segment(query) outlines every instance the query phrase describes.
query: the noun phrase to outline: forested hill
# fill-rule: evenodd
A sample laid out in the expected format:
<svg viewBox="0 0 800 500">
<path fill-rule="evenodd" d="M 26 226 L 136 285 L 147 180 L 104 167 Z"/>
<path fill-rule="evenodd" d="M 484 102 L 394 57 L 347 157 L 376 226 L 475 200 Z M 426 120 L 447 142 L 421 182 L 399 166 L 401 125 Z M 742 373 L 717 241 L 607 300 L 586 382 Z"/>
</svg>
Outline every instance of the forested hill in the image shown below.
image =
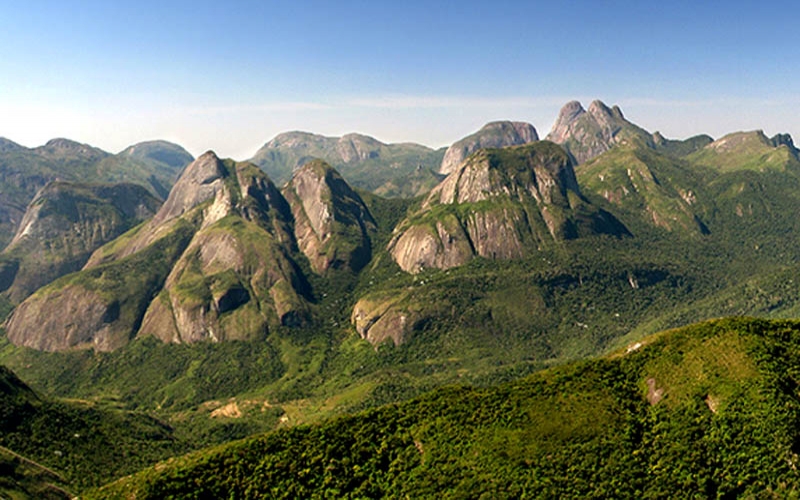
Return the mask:
<svg viewBox="0 0 800 500">
<path fill-rule="evenodd" d="M 800 477 L 797 468 L 800 437 L 800 322 L 732 319 L 703 323 L 651 337 L 601 359 L 580 362 L 550 369 L 511 383 L 488 388 L 446 387 L 409 401 L 313 425 L 279 431 L 167 462 L 94 492 L 90 498 L 368 498 L 429 498 L 441 496 L 463 498 L 624 498 L 714 497 L 781 498 L 797 496 Z"/>
</svg>

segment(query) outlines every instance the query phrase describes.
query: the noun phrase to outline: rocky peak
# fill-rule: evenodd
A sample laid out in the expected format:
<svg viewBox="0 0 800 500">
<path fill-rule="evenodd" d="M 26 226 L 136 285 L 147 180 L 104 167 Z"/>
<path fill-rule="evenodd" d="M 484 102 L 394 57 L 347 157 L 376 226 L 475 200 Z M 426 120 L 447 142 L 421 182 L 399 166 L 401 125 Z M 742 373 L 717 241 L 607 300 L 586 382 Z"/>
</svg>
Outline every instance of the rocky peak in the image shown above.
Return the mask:
<svg viewBox="0 0 800 500">
<path fill-rule="evenodd" d="M 571 163 L 563 149 L 552 143 L 540 143 L 538 148 L 513 148 L 507 151 L 483 150 L 475 153 L 430 193 L 423 205 L 425 207 L 435 204 L 473 203 L 500 196 L 511 196 L 519 200 L 526 196 L 533 196 L 536 200 L 551 204 L 556 196 L 566 196 L 567 189 L 579 194 L 579 189 Z"/>
<path fill-rule="evenodd" d="M 458 141 L 449 147 L 444 156 L 439 172 L 446 175 L 454 171 L 463 160 L 477 150 L 484 148 L 496 148 L 526 144 L 539 140 L 536 130 L 531 124 L 524 122 L 496 121 L 487 123 L 478 131 Z"/>
<path fill-rule="evenodd" d="M 378 158 L 380 155 L 380 149 L 386 145 L 371 137 L 355 133 L 351 133 L 344 136 L 339 139 L 336 146 L 337 153 L 343 162 L 348 163 L 365 160 L 373 158 Z"/>
<path fill-rule="evenodd" d="M 523 257 L 554 241 L 575 238 L 585 234 L 605 233 L 618 235 L 627 234 L 627 230 L 611 215 L 593 207 L 581 196 L 571 160 L 563 148 L 549 141 L 541 141 L 526 145 L 497 149 L 485 149 L 474 153 L 432 191 L 418 212 L 400 223 L 389 246 L 390 254 L 404 271 L 415 273 L 427 268 L 448 268 L 461 265 L 476 256 L 494 259 L 510 259 Z"/>
<path fill-rule="evenodd" d="M 222 162 L 213 151 L 208 151 L 187 166 L 173 188 L 164 204 L 153 219 L 153 225 L 157 225 L 179 216 L 194 207 L 216 196 L 224 187 L 223 177 L 227 174 Z"/>
<path fill-rule="evenodd" d="M 618 106 L 609 107 L 601 101 L 595 100 L 590 104 L 588 111 L 584 111 L 579 102 L 573 101 L 566 104 L 561 110 L 558 118 L 546 139 L 560 144 L 565 148 L 577 163 L 584 163 L 609 149 L 614 145 L 635 138 L 647 144 L 653 144 L 653 135 L 626 120 L 621 110 Z"/>
<path fill-rule="evenodd" d="M 787 134 L 777 134 L 770 139 L 770 143 L 775 147 L 786 146 L 796 158 L 800 152 L 795 146 L 792 138 L 790 134 L 786 133 Z"/>
<path fill-rule="evenodd" d="M 549 135 L 557 135 L 559 130 L 563 130 L 572 122 L 578 118 L 578 117 L 586 112 L 579 101 L 570 101 L 561 108 L 559 115 Z"/>
<path fill-rule="evenodd" d="M 294 231 L 299 248 L 308 258 L 314 271 L 322 274 L 330 268 L 348 267 L 352 270 L 359 270 L 367 263 L 371 255 L 370 235 L 375 229 L 375 222 L 361 198 L 354 192 L 337 171 L 321 160 L 313 160 L 297 171 L 284 189 L 283 193 L 291 208 L 294 219 Z"/>
</svg>

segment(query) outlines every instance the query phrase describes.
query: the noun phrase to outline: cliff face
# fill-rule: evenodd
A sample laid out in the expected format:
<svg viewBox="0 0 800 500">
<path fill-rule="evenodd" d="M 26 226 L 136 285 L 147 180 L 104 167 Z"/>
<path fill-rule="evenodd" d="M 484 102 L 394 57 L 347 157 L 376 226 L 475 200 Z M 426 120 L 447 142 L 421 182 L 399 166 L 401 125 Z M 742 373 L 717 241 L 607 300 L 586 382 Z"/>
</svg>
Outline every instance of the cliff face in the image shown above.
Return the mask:
<svg viewBox="0 0 800 500">
<path fill-rule="evenodd" d="M 91 347 L 101 350 L 115 349 L 137 335 L 154 335 L 168 342 L 218 341 L 236 338 L 253 338 L 264 335 L 271 324 L 297 324 L 306 318 L 305 281 L 292 258 L 294 243 L 289 206 L 269 179 L 254 165 L 220 160 L 210 151 L 188 166 L 167 200 L 151 221 L 98 250 L 80 273 L 67 276 L 40 290 L 22 303 L 8 320 L 7 331 L 12 342 L 38 349 L 57 350 L 78 347 Z M 53 310 L 64 311 L 58 315 L 48 314 Z"/>
<path fill-rule="evenodd" d="M 498 148 L 525 144 L 539 140 L 538 134 L 533 125 L 523 122 L 498 121 L 488 123 L 478 131 L 456 142 L 447 149 L 439 169 L 440 174 L 447 175 L 455 171 L 464 159 L 477 150 L 484 148 Z"/>
<path fill-rule="evenodd" d="M 570 159 L 561 147 L 549 142 L 539 142 L 524 146 L 501 149 L 482 150 L 474 154 L 429 194 L 420 211 L 400 223 L 389 246 L 390 254 L 404 271 L 415 273 L 427 267 L 446 268 L 462 265 L 475 256 L 497 259 L 509 259 L 523 257 L 552 242 L 597 233 L 626 234 L 627 230 L 611 215 L 592 206 L 581 196 Z"/>
<path fill-rule="evenodd" d="M 0 261 L 14 261 L 16 271 L 0 280 L 0 289 L 16 304 L 38 288 L 63 275 L 81 268 L 93 251 L 154 214 L 161 203 L 141 186 L 130 184 L 104 185 L 54 182 L 41 189 L 30 204 L 12 241 L 0 256 Z"/>
<path fill-rule="evenodd" d="M 309 260 L 314 271 L 319 274 L 325 273 L 329 268 L 348 268 L 354 271 L 360 270 L 371 259 L 371 244 L 370 235 L 375 232 L 375 222 L 361 198 L 348 186 L 337 172 L 324 162 L 316 160 L 307 164 L 297 171 L 283 192 L 291 208 L 294 220 L 294 233 L 299 247 Z"/>
<path fill-rule="evenodd" d="M 298 261 L 306 254 L 315 272 L 323 273 L 332 268 L 355 271 L 364 266 L 371 256 L 370 236 L 376 226 L 364 203 L 330 166 L 314 161 L 299 171 L 285 191 L 288 200 L 256 165 L 219 159 L 210 151 L 189 165 L 153 218 L 96 250 L 81 271 L 65 276 L 31 295 L 18 306 L 6 323 L 9 339 L 16 344 L 49 351 L 79 348 L 114 350 L 137 336 L 153 335 L 165 342 L 225 341 L 263 338 L 273 326 L 299 326 L 310 321 L 310 287 Z M 0 267 L 0 278 L 15 270 L 10 266 Z M 119 208 L 135 214 L 134 205 Z"/>
<path fill-rule="evenodd" d="M 653 135 L 626 120 L 618 106 L 610 108 L 600 101 L 595 99 L 590 105 L 588 110 L 584 110 L 581 104 L 576 101 L 569 102 L 562 108 L 556 121 L 546 139 L 561 145 L 565 148 L 577 164 L 581 164 L 609 150 L 613 145 L 633 141 L 638 141 L 653 147 Z"/>
</svg>

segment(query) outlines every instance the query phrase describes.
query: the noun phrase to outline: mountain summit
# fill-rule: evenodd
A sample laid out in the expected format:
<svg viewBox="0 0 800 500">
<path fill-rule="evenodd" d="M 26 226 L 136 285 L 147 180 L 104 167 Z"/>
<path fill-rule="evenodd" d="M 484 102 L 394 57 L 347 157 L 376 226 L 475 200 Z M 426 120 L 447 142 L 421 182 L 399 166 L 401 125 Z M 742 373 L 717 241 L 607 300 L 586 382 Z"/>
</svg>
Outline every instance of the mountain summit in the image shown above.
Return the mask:
<svg viewBox="0 0 800 500">
<path fill-rule="evenodd" d="M 649 145 L 653 145 L 653 136 L 643 129 L 626 120 L 618 106 L 609 107 L 599 100 L 594 100 L 586 111 L 578 101 L 572 101 L 563 106 L 555 123 L 546 138 L 551 141 L 563 146 L 578 164 L 584 163 L 610 149 L 613 145 L 636 139 L 640 140 Z"/>
<path fill-rule="evenodd" d="M 471 154 L 479 149 L 486 148 L 497 148 L 524 144 L 539 140 L 537 132 L 532 124 L 524 122 L 496 121 L 488 123 L 475 133 L 465 137 L 451 145 L 446 151 L 439 170 L 441 174 L 447 175 L 456 170 L 461 162 Z"/>
</svg>

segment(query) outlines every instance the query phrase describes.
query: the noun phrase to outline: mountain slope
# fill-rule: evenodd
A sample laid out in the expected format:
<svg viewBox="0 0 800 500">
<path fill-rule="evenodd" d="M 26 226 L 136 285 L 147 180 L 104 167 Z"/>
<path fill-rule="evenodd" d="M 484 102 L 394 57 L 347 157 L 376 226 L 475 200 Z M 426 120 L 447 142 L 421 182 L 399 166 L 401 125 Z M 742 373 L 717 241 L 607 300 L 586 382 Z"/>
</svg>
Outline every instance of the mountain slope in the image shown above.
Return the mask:
<svg viewBox="0 0 800 500">
<path fill-rule="evenodd" d="M 0 492 L 9 493 L 22 486 L 32 498 L 72 498 L 63 489 L 79 491 L 134 471 L 175 454 L 189 451 L 189 445 L 175 437 L 172 430 L 162 422 L 143 414 L 100 408 L 91 403 L 65 402 L 56 401 L 37 395 L 8 369 L 0 366 L 0 460 L 4 473 L 0 485 Z M 18 480 L 8 484 L 16 476 Z"/>
<path fill-rule="evenodd" d="M 606 358 L 554 368 L 505 385 L 485 388 L 454 387 L 441 389 L 412 400 L 316 425 L 281 431 L 189 456 L 148 470 L 97 491 L 96 498 L 160 498 L 190 494 L 217 498 L 266 496 L 284 498 L 317 496 L 358 497 L 551 497 L 728 497 L 793 496 L 800 488 L 797 441 L 800 424 L 800 400 L 796 393 L 800 327 L 796 322 L 769 322 L 753 320 L 724 320 L 694 326 L 653 337 Z"/>
<path fill-rule="evenodd" d="M 686 157 L 693 164 L 712 167 L 720 171 L 725 172 L 744 170 L 754 170 L 762 172 L 766 170 L 784 170 L 789 169 L 800 170 L 800 162 L 797 151 L 794 147 L 791 138 L 787 135 L 768 139 L 762 131 L 738 132 L 729 134 L 707 145 Z"/>
<path fill-rule="evenodd" d="M 439 170 L 440 174 L 447 175 L 455 171 L 458 167 L 469 155 L 482 148 L 499 148 L 525 144 L 539 140 L 538 134 L 532 124 L 522 122 L 498 121 L 487 123 L 478 131 L 452 144 L 446 151 Z"/>
<path fill-rule="evenodd" d="M 615 207 L 617 213 L 627 225 L 641 223 L 665 229 L 679 236 L 695 236 L 709 233 L 709 229 L 702 219 L 713 200 L 706 192 L 707 177 L 705 172 L 641 144 L 630 144 L 617 146 L 576 168 L 577 179 L 585 193 L 593 193 L 603 198 Z"/>
<path fill-rule="evenodd" d="M 445 151 L 435 151 L 427 147 L 411 143 L 385 144 L 371 137 L 358 134 L 349 134 L 342 137 L 329 137 L 303 132 L 287 132 L 277 136 L 261 147 L 250 161 L 262 168 L 278 185 L 287 182 L 295 171 L 312 159 L 321 159 L 335 168 L 351 185 L 379 193 L 386 196 L 414 196 L 428 190 L 440 180 L 435 173 Z"/>
<path fill-rule="evenodd" d="M 142 186 L 131 184 L 104 185 L 61 182 L 52 182 L 38 192 L 30 204 L 12 241 L 0 256 L 0 268 L 8 270 L 0 273 L 0 289 L 13 303 L 18 303 L 38 288 L 63 275 L 81 268 L 94 250 L 146 219 L 154 215 L 161 203 Z"/>
</svg>

